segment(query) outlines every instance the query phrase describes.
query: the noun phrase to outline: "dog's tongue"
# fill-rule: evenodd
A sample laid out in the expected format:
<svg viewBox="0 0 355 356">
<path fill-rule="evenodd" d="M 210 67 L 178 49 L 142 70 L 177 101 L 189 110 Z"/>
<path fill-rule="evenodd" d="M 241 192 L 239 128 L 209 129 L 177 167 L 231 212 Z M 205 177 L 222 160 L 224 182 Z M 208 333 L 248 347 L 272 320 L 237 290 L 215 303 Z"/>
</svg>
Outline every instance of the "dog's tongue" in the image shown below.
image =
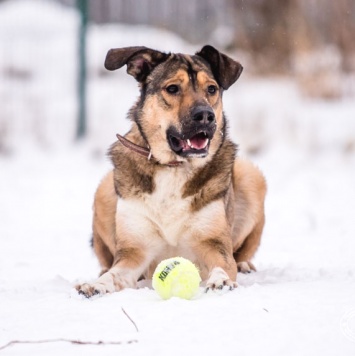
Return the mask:
<svg viewBox="0 0 355 356">
<path fill-rule="evenodd" d="M 197 134 L 189 139 L 184 140 L 176 137 L 172 137 L 172 142 L 176 149 L 180 149 L 184 151 L 193 150 L 201 150 L 205 149 L 208 145 L 209 141 L 209 139 L 205 133 L 202 132 Z"/>
<path fill-rule="evenodd" d="M 198 134 L 194 136 L 189 140 L 187 140 L 187 144 L 191 147 L 190 148 L 201 150 L 199 149 L 203 149 L 207 146 L 208 142 L 208 138 L 203 134 Z"/>
</svg>

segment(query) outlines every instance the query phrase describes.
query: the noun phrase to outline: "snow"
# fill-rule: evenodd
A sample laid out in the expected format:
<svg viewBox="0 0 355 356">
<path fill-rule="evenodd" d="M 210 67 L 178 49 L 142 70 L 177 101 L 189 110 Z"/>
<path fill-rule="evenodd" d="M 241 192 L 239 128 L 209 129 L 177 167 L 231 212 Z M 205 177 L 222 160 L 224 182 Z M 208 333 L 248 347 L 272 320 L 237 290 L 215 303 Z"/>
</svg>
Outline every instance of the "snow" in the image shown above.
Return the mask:
<svg viewBox="0 0 355 356">
<path fill-rule="evenodd" d="M 263 170 L 268 182 L 266 209 L 267 222 L 262 243 L 255 260 L 259 272 L 238 276 L 239 287 L 232 292 L 201 293 L 191 301 L 174 298 L 163 302 L 146 281 L 137 291 L 129 289 L 89 301 L 76 294 L 73 287 L 77 282 L 95 279 L 100 269 L 89 245 L 93 194 L 101 178 L 111 167 L 104 152 L 114 140 L 116 132 L 125 133 L 130 123 L 123 118 L 138 94 L 137 85 L 123 70 L 107 74 L 100 68 L 108 48 L 140 44 L 166 50 L 190 52 L 199 49 L 188 45 L 174 35 L 154 29 L 124 26 L 91 27 L 89 35 L 89 136 L 84 142 L 73 143 L 76 110 L 74 81 L 75 30 L 78 19 L 74 11 L 49 2 L 17 0 L 0 4 L 0 54 L 8 53 L 0 58 L 0 144 L 0 215 L 0 355 L 73 355 L 83 351 L 87 355 L 108 354 L 141 355 L 221 354 L 230 355 L 355 355 L 355 224 L 354 220 L 355 206 L 355 98 L 346 98 L 332 102 L 309 100 L 302 97 L 293 81 L 278 78 L 260 79 L 251 78 L 246 70 L 239 82 L 225 94 L 225 110 L 230 122 L 231 137 L 240 144 L 240 155 L 251 158 Z M 12 341 L 47 341 L 53 342 L 14 344 L 1 350 L 2 346 Z M 10 67 L 16 73 L 27 73 L 27 79 L 5 75 Z M 96 343 L 101 341 L 107 344 L 72 344 L 68 340 Z M 23 62 L 24 48 L 31 51 Z M 45 21 L 36 21 L 38 12 Z"/>
</svg>

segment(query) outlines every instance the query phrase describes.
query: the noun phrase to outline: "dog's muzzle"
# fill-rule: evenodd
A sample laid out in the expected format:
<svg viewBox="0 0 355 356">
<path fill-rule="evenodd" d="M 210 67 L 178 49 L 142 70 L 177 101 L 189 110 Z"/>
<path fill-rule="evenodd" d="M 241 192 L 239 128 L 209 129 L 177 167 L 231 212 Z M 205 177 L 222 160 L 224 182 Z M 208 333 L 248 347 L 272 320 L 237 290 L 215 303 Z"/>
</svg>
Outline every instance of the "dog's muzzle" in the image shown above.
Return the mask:
<svg viewBox="0 0 355 356">
<path fill-rule="evenodd" d="M 170 127 L 167 132 L 167 138 L 171 149 L 177 154 L 183 157 L 207 157 L 210 143 L 216 130 L 216 122 L 213 110 L 209 107 L 197 106 L 192 111 L 188 122 L 185 121 L 182 125 L 182 132 L 180 132 L 174 127 Z"/>
</svg>

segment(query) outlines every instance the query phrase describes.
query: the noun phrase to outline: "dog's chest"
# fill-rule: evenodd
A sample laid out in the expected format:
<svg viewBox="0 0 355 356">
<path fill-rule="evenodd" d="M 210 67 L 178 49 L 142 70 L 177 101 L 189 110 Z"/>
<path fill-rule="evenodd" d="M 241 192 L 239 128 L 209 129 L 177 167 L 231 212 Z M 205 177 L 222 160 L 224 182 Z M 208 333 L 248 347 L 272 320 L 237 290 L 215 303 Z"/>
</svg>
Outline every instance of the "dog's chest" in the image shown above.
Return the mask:
<svg viewBox="0 0 355 356">
<path fill-rule="evenodd" d="M 177 245 L 179 238 L 191 216 L 190 212 L 191 198 L 182 198 L 182 191 L 188 175 L 183 171 L 168 169 L 170 170 L 158 172 L 155 177 L 155 189 L 152 194 L 148 194 L 144 197 L 144 201 L 149 217 L 159 228 L 165 240 L 171 245 Z"/>
<path fill-rule="evenodd" d="M 132 198 L 119 200 L 117 204 L 117 213 L 121 222 L 133 235 L 142 239 L 150 244 L 158 241 L 162 242 L 164 241 L 171 246 L 178 246 L 181 239 L 185 236 L 186 230 L 190 223 L 193 217 L 190 211 L 192 197 L 186 198 L 182 198 L 182 194 L 183 188 L 188 177 L 187 173 L 178 169 L 168 169 L 156 172 L 154 179 L 155 188 L 152 194 L 145 193 L 138 198 Z"/>
</svg>

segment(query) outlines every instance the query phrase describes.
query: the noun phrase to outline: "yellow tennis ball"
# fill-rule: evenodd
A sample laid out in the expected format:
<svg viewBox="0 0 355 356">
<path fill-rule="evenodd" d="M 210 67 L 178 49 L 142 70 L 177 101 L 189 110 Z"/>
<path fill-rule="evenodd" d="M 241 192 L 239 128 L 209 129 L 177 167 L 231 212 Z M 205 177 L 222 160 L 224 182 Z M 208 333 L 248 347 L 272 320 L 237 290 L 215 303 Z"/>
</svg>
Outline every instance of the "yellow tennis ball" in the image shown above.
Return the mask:
<svg viewBox="0 0 355 356">
<path fill-rule="evenodd" d="M 172 297 L 177 297 L 185 299 L 191 299 L 197 293 L 201 279 L 198 269 L 191 261 L 181 257 L 176 257 L 164 260 L 158 264 L 153 275 L 152 282 L 153 287 L 162 299 L 168 299 Z"/>
</svg>

